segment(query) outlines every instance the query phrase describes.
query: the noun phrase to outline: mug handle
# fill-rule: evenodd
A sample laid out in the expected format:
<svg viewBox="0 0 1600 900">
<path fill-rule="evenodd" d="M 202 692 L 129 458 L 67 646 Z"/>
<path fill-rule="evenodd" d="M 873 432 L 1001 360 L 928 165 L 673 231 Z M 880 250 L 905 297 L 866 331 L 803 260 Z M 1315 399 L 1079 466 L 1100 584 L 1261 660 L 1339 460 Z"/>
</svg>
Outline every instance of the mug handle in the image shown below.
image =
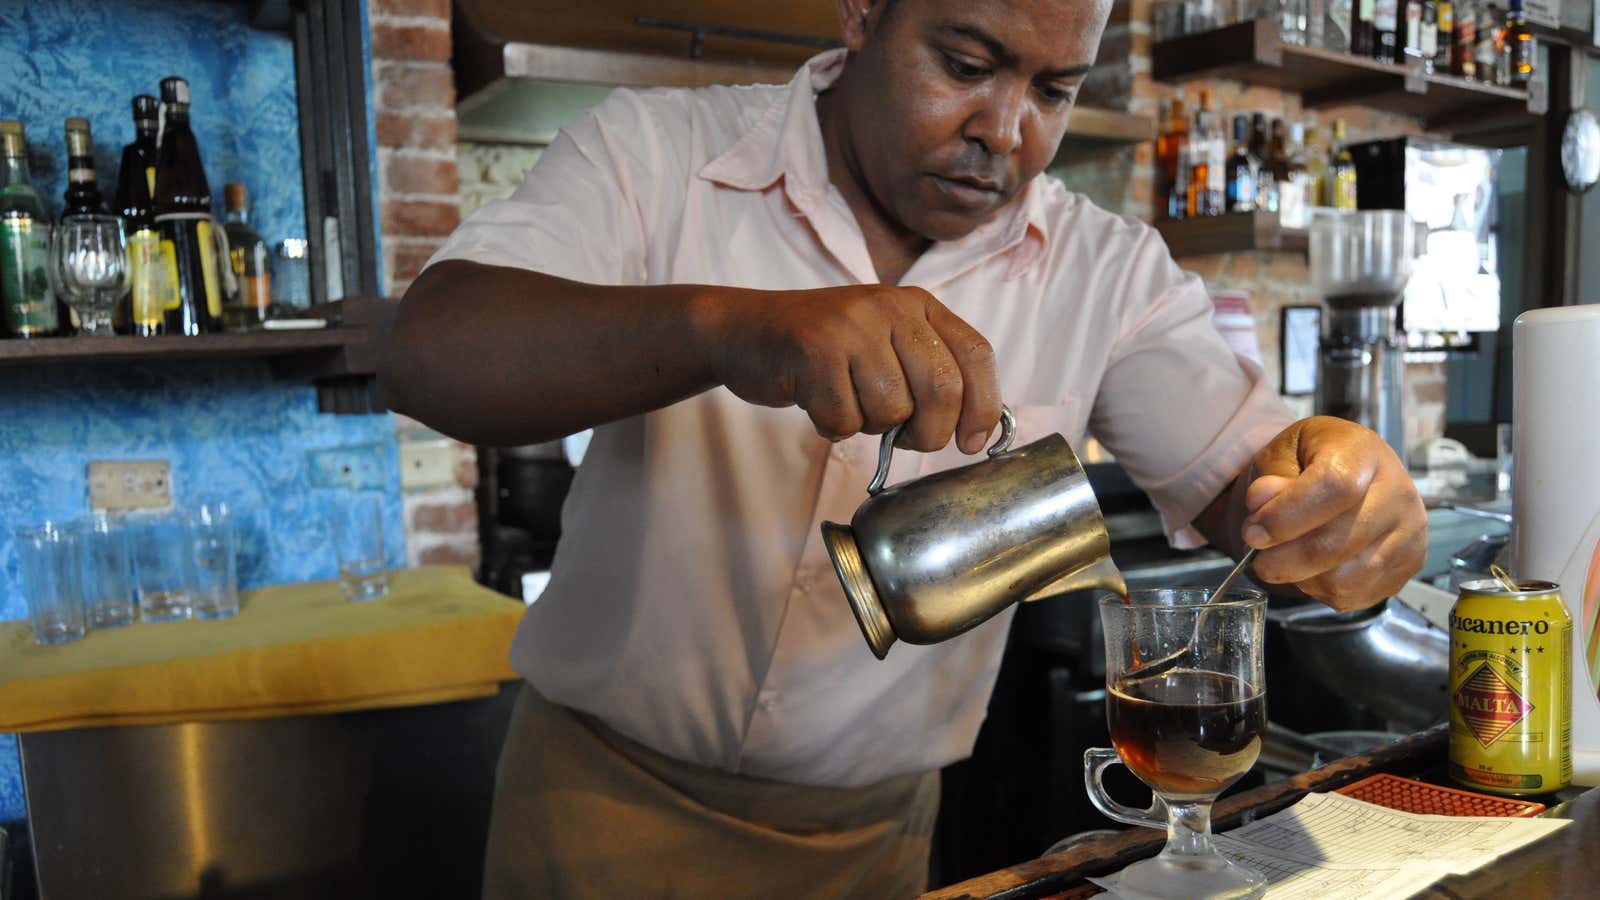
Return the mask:
<svg viewBox="0 0 1600 900">
<path fill-rule="evenodd" d="M 885 488 L 891 462 L 895 442 L 904 427 L 902 423 L 896 425 L 882 436 L 877 469 L 867 488 L 869 496 L 875 496 Z M 1008 406 L 1001 404 L 1001 435 L 993 445 L 988 448 L 987 454 L 991 459 L 1009 450 L 1015 436 L 1016 424 L 1015 415 Z"/>
<path fill-rule="evenodd" d="M 1165 805 L 1159 794 L 1154 794 L 1150 808 L 1146 810 L 1139 810 L 1120 803 L 1111 798 L 1103 784 L 1103 773 L 1112 765 L 1122 762 L 1116 750 L 1109 748 L 1092 748 L 1085 751 L 1084 758 L 1086 792 L 1091 802 L 1098 810 L 1111 819 L 1131 825 L 1166 829 L 1168 823 Z"/>
</svg>

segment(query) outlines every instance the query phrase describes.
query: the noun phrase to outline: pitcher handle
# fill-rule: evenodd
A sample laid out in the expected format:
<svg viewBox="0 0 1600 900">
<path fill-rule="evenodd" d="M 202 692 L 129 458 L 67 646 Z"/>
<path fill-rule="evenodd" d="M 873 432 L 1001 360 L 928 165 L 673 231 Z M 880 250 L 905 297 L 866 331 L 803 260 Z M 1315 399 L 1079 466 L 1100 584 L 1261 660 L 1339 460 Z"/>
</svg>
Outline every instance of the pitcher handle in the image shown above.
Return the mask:
<svg viewBox="0 0 1600 900">
<path fill-rule="evenodd" d="M 1111 819 L 1130 825 L 1159 828 L 1167 828 L 1167 816 L 1163 798 L 1154 793 L 1149 810 L 1140 810 L 1120 803 L 1110 797 L 1103 784 L 1103 776 L 1106 769 L 1112 765 L 1123 763 L 1116 750 L 1109 748 L 1090 748 L 1084 753 L 1086 791 L 1091 802 L 1098 810 Z"/>
<path fill-rule="evenodd" d="M 875 496 L 885 488 L 891 462 L 895 442 L 904 427 L 902 423 L 896 425 L 883 435 L 881 442 L 877 469 L 867 488 L 869 496 Z M 1009 450 L 1014 439 L 1016 430 L 1016 422 L 1015 415 L 1008 406 L 1001 404 L 1001 435 L 993 445 L 988 448 L 987 455 L 993 458 Z"/>
</svg>

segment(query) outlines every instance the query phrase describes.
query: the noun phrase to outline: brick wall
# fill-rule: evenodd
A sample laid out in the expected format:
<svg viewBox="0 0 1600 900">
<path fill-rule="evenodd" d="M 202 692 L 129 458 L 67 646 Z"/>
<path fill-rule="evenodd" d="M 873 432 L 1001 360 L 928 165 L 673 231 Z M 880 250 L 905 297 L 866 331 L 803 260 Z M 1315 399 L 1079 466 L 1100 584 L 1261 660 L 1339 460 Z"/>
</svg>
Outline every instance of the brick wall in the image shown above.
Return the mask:
<svg viewBox="0 0 1600 900">
<path fill-rule="evenodd" d="M 389 296 L 400 297 L 434 251 L 459 222 L 454 76 L 451 67 L 450 0 L 368 0 L 376 123 L 383 283 Z M 396 417 L 403 464 L 408 451 L 432 445 L 446 445 L 456 456 L 454 483 L 406 489 L 404 496 L 409 563 L 456 563 L 477 566 L 479 554 L 474 489 L 478 480 L 474 448 L 453 442 L 409 419 Z"/>
<path fill-rule="evenodd" d="M 1157 117 L 1161 101 L 1181 93 L 1192 108 L 1202 87 L 1213 91 L 1219 109 L 1226 113 L 1260 111 L 1292 121 L 1315 122 L 1326 141 L 1334 118 L 1345 119 L 1351 141 L 1418 133 L 1416 121 L 1375 113 L 1357 106 L 1303 111 L 1298 96 L 1227 81 L 1192 82 L 1179 87 L 1153 81 L 1150 76 L 1153 0 L 1131 0 L 1130 111 Z M 1211 289 L 1234 289 L 1248 292 L 1267 371 L 1276 385 L 1281 374 L 1279 345 L 1280 309 L 1287 305 L 1315 303 L 1320 300 L 1311 289 L 1308 261 L 1303 254 L 1251 252 L 1180 259 L 1181 266 L 1200 275 Z M 1413 363 L 1407 366 L 1407 447 L 1443 434 L 1446 396 L 1446 365 L 1442 363 Z M 1153 144 L 1146 143 L 1132 150 L 1133 164 L 1121 205 L 1110 207 L 1152 221 L 1156 204 L 1156 175 Z"/>
</svg>

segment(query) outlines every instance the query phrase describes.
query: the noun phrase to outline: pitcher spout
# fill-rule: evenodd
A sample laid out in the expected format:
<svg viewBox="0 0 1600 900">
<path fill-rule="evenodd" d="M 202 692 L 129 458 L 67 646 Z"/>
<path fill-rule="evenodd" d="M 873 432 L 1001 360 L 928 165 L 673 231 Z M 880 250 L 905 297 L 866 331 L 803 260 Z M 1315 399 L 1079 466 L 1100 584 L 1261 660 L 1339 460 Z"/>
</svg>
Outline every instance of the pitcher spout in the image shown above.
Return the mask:
<svg viewBox="0 0 1600 900">
<path fill-rule="evenodd" d="M 1103 556 L 1093 564 L 1053 580 L 1023 599 L 1023 603 L 1074 591 L 1087 590 L 1113 592 L 1120 595 L 1127 595 L 1126 584 L 1122 574 L 1109 556 Z"/>
</svg>

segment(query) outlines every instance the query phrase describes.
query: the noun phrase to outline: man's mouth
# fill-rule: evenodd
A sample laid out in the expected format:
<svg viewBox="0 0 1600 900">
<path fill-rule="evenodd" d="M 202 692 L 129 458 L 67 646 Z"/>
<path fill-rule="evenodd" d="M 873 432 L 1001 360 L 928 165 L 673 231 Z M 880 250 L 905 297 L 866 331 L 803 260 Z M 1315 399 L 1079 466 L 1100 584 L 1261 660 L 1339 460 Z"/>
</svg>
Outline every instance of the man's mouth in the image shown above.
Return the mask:
<svg viewBox="0 0 1600 900">
<path fill-rule="evenodd" d="M 999 182 L 972 176 L 946 176 L 934 174 L 929 176 L 941 193 L 962 206 L 974 209 L 982 209 L 994 206 L 1005 198 Z"/>
</svg>

